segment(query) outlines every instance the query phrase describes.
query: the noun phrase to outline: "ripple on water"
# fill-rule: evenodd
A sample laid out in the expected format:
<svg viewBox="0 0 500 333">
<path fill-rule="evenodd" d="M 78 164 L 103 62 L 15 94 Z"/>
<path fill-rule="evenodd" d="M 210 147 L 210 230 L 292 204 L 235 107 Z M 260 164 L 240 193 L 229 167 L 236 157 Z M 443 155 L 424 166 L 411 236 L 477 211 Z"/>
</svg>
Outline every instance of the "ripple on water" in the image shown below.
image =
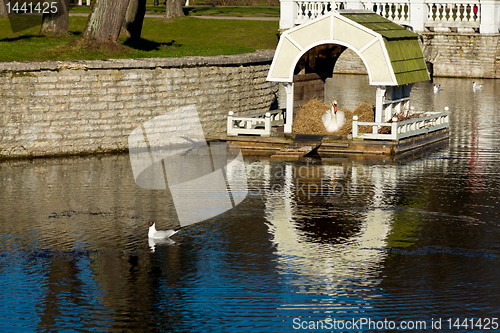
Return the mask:
<svg viewBox="0 0 500 333">
<path fill-rule="evenodd" d="M 412 93 L 413 105 L 430 110 L 451 109 L 451 136 L 449 145 L 422 157 L 396 163 L 289 163 L 246 158 L 250 195 L 236 208 L 202 223 L 181 229 L 170 244 L 156 244 L 153 252 L 148 243 L 146 221 L 155 220 L 160 230 L 178 226 L 177 216 L 168 193 L 137 188 L 127 155 L 7 162 L 0 163 L 0 327 L 5 332 L 68 331 L 293 332 L 293 318 L 311 320 L 365 318 L 376 320 L 427 320 L 442 317 L 499 317 L 499 274 L 500 242 L 499 135 L 500 114 L 495 110 L 500 94 L 484 96 L 464 89 L 471 86 L 468 81 L 438 78 L 444 90 L 434 96 L 429 85 L 416 85 Z M 367 77 L 337 76 L 339 89 L 333 91 L 340 103 L 353 102 L 352 96 L 372 96 L 373 91 L 363 89 Z M 214 193 L 208 187 L 192 194 L 192 201 Z M 470 101 L 474 101 L 472 110 L 464 110 Z M 363 191 L 347 190 L 358 184 Z"/>
</svg>

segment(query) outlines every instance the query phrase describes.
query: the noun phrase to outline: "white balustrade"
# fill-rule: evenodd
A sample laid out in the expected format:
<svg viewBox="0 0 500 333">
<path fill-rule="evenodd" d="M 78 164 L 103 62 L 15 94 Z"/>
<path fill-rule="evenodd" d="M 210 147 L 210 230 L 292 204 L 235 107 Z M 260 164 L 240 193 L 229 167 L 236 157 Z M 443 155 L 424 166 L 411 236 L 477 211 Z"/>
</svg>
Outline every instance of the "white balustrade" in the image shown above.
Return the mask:
<svg viewBox="0 0 500 333">
<path fill-rule="evenodd" d="M 434 28 L 435 31 L 449 31 L 449 28 L 456 28 L 460 31 L 464 31 L 476 29 L 480 28 L 481 16 L 481 4 L 477 1 L 463 1 L 458 0 L 454 1 L 427 1 L 425 4 L 427 8 L 427 16 L 425 22 L 425 26 Z"/>
<path fill-rule="evenodd" d="M 396 23 L 413 27 L 417 32 L 426 28 L 435 31 L 443 31 L 495 33 L 499 32 L 500 18 L 492 13 L 500 13 L 500 1 L 476 0 L 394 0 L 390 1 L 372 0 L 345 0 L 341 1 L 321 0 L 281 0 L 282 7 L 281 11 L 280 28 L 285 30 L 327 14 L 333 10 L 344 9 L 368 9 Z"/>
<path fill-rule="evenodd" d="M 377 122 L 359 122 L 357 116 L 353 117 L 352 127 L 353 133 L 353 138 L 385 140 L 398 141 L 405 138 L 418 135 L 432 132 L 449 127 L 449 112 L 426 112 L 424 117 L 414 118 L 398 122 L 387 123 Z M 373 126 L 373 133 L 359 133 L 359 126 Z M 390 127 L 391 129 L 390 133 L 386 134 L 379 134 L 378 129 L 384 127 Z"/>
<path fill-rule="evenodd" d="M 363 2 L 364 9 L 368 9 L 396 23 L 403 25 L 410 25 L 410 0 L 395 0 L 390 2 L 378 1 L 373 1 Z"/>
<path fill-rule="evenodd" d="M 297 15 L 295 19 L 295 24 L 300 24 L 318 17 L 329 13 L 333 9 L 337 10 L 338 9 L 345 8 L 345 3 L 328 0 L 316 0 L 312 1 L 306 0 L 296 0 L 294 2 L 296 6 L 296 11 Z"/>
<path fill-rule="evenodd" d="M 285 119 L 285 109 L 280 109 L 252 115 L 241 116 L 235 116 L 232 110 L 229 112 L 227 122 L 227 136 L 235 136 L 239 134 L 250 135 L 271 136 L 271 127 L 284 125 Z"/>
</svg>

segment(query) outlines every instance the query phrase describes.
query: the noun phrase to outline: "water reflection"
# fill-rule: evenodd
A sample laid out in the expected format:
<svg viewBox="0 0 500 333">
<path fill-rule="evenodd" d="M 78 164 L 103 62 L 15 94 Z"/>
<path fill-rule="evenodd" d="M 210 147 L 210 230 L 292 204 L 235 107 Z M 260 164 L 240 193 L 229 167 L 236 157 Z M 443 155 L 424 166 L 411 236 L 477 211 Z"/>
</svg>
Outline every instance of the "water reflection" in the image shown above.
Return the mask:
<svg viewBox="0 0 500 333">
<path fill-rule="evenodd" d="M 209 220 L 183 229 L 172 238 L 173 244 L 149 244 L 145 222 L 155 220 L 160 230 L 174 227 L 178 222 L 171 198 L 165 191 L 141 189 L 135 185 L 128 155 L 1 162 L 0 167 L 0 292 L 0 331 L 54 331 L 168 331 L 195 332 L 220 331 L 293 332 L 293 318 L 323 320 L 328 317 L 345 319 L 360 318 L 399 320 L 427 320 L 439 317 L 499 317 L 500 292 L 498 283 L 500 250 L 499 136 L 495 135 L 500 123 L 495 107 L 500 100 L 496 81 L 485 81 L 482 91 L 473 92 L 468 80 L 438 79 L 443 90 L 435 95 L 429 83 L 415 85 L 412 97 L 415 104 L 431 111 L 450 106 L 451 136 L 448 146 L 419 158 L 395 163 L 350 161 L 285 163 L 262 159 L 245 159 L 250 195 L 236 208 Z M 348 88 L 344 100 L 353 100 L 364 91 L 363 77 L 339 76 L 336 82 Z"/>
<path fill-rule="evenodd" d="M 368 298 L 360 292 L 374 286 L 377 282 L 381 263 L 385 255 L 382 249 L 384 245 L 391 213 L 389 211 L 377 210 L 363 212 L 343 211 L 341 196 L 357 195 L 353 192 L 344 192 L 344 187 L 335 187 L 334 182 L 345 174 L 341 166 L 276 164 L 262 161 L 263 185 L 266 214 L 272 241 L 276 245 L 277 268 L 286 278 L 288 282 L 298 287 L 297 293 L 319 296 L 320 300 L 316 302 L 307 301 L 300 304 L 293 302 L 286 302 L 281 306 L 285 309 L 307 311 L 342 311 L 347 305 L 353 312 L 370 306 Z M 359 167 L 352 168 L 351 187 L 358 185 L 356 174 L 360 172 Z M 350 198 L 355 206 L 359 206 L 364 197 Z M 377 194 L 381 189 L 375 185 L 372 190 Z M 277 190 L 280 179 L 283 183 L 280 190 Z M 381 199 L 375 199 L 375 204 Z"/>
</svg>

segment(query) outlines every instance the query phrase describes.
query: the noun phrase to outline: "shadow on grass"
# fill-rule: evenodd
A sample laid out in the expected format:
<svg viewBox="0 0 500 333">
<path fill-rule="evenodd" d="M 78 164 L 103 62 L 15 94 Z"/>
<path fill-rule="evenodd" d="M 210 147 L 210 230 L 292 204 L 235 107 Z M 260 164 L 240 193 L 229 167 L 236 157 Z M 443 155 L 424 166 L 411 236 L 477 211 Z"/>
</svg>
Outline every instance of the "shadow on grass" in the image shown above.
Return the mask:
<svg viewBox="0 0 500 333">
<path fill-rule="evenodd" d="M 27 40 L 35 38 L 43 38 L 46 36 L 40 35 L 23 35 L 21 36 L 9 38 L 0 39 L 0 42 L 14 42 L 23 40 Z"/>
<path fill-rule="evenodd" d="M 170 42 L 166 43 L 160 43 L 141 38 L 137 39 L 138 38 L 128 38 L 122 45 L 127 46 L 133 49 L 144 51 L 150 51 L 159 50 L 164 47 L 172 47 L 181 46 L 177 44 L 176 44 L 174 39 Z"/>
<path fill-rule="evenodd" d="M 79 31 L 69 31 L 68 33 L 64 33 L 58 34 L 57 33 L 39 34 L 33 35 L 35 34 L 28 34 L 15 37 L 0 39 L 0 42 L 14 42 L 24 40 L 36 39 L 53 38 L 58 38 L 62 36 L 67 37 L 73 37 L 71 36 L 77 37 L 79 36 L 83 33 Z"/>
</svg>

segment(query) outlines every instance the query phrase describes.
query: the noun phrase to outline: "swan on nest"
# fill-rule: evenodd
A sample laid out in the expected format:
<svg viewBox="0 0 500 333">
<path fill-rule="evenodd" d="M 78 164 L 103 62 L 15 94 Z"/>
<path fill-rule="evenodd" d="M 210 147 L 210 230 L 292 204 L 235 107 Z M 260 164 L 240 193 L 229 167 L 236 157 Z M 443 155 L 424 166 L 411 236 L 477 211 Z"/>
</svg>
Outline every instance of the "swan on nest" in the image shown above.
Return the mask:
<svg viewBox="0 0 500 333">
<path fill-rule="evenodd" d="M 346 121 L 345 115 L 343 111 L 337 110 L 337 100 L 333 99 L 331 103 L 331 109 L 327 110 L 322 117 L 322 120 L 326 130 L 329 132 L 334 132 L 336 131 L 344 125 Z"/>
</svg>

